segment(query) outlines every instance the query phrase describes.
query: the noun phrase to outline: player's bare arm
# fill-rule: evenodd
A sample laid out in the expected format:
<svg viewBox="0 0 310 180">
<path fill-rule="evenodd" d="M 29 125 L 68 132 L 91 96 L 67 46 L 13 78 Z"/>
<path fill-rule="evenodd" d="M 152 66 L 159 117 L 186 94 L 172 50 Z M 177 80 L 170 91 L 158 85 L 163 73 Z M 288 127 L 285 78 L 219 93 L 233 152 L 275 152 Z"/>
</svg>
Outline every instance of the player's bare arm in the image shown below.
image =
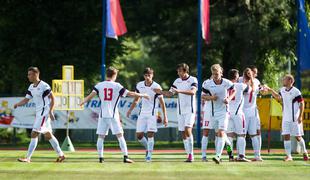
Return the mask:
<svg viewBox="0 0 310 180">
<path fill-rule="evenodd" d="M 162 109 L 164 116 L 164 120 L 163 122 L 164 124 L 166 128 L 168 124 L 167 111 L 166 113 L 166 108 L 164 100 L 164 98 L 162 97 L 159 98 L 160 105 Z"/>
<path fill-rule="evenodd" d="M 149 95 L 145 94 L 138 93 L 130 91 L 128 91 L 127 96 L 135 97 L 139 97 L 146 98 L 148 101 L 150 99 Z"/>
<path fill-rule="evenodd" d="M 207 101 L 216 101 L 218 97 L 215 95 L 210 96 L 210 95 L 203 94 L 202 97 L 201 95 L 202 100 Z"/>
<path fill-rule="evenodd" d="M 171 89 L 175 92 L 177 93 L 189 95 L 195 95 L 197 91 L 197 89 L 198 88 L 194 87 L 189 90 L 180 90 L 172 87 Z"/>
<path fill-rule="evenodd" d="M 299 107 L 300 113 L 298 118 L 298 122 L 299 124 L 302 123 L 304 110 L 304 107 L 305 105 L 303 100 L 302 103 L 301 101 Z"/>
<path fill-rule="evenodd" d="M 223 100 L 225 104 L 228 104 L 234 97 L 236 93 L 236 92 L 234 89 L 233 91 L 228 97 Z"/>
<path fill-rule="evenodd" d="M 278 93 L 273 89 L 265 85 L 264 87 L 270 92 L 271 92 L 272 96 L 278 101 L 282 101 L 282 99 L 280 95 L 278 94 L 280 93 Z"/>
<path fill-rule="evenodd" d="M 49 96 L 47 97 L 50 98 L 50 109 L 49 113 L 51 120 L 52 120 L 56 119 L 54 117 L 54 113 L 53 113 L 55 105 L 55 97 L 53 93 L 54 92 L 50 92 Z"/>
<path fill-rule="evenodd" d="M 128 117 L 129 117 L 132 111 L 138 103 L 140 99 L 140 97 L 135 97 L 126 115 Z"/>
<path fill-rule="evenodd" d="M 165 96 L 167 97 L 171 97 L 176 93 L 174 92 L 168 91 L 164 91 L 160 89 L 154 88 L 153 90 L 156 94 L 160 94 Z"/>
<path fill-rule="evenodd" d="M 15 104 L 14 105 L 14 109 L 15 109 L 20 106 L 22 106 L 29 102 L 29 99 L 27 98 L 25 98 L 19 102 Z"/>
<path fill-rule="evenodd" d="M 84 99 L 79 105 L 82 106 L 87 102 L 91 100 L 91 99 L 97 95 L 98 94 L 94 91 L 92 92 L 85 98 Z"/>
</svg>

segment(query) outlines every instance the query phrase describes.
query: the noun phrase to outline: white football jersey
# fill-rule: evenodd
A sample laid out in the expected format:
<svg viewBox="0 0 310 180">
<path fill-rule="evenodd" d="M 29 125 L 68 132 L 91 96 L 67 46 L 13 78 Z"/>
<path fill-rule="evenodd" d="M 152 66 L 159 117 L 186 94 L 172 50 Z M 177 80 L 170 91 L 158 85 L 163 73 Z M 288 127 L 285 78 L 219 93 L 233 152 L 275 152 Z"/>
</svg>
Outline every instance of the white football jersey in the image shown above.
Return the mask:
<svg viewBox="0 0 310 180">
<path fill-rule="evenodd" d="M 178 95 L 178 109 L 177 107 L 178 114 L 183 115 L 183 114 L 194 113 L 196 112 L 196 100 L 195 95 L 188 95 L 180 93 Z M 182 90 L 190 90 L 193 88 L 197 88 L 198 84 L 197 78 L 192 76 L 190 76 L 186 79 L 177 78 L 174 82 L 172 86 L 174 88 Z M 170 91 L 172 91 L 171 88 Z"/>
<path fill-rule="evenodd" d="M 51 89 L 49 85 L 43 81 L 42 80 L 36 85 L 38 86 L 34 86 L 34 84 L 31 84 L 28 89 L 26 94 L 25 98 L 29 99 L 33 99 L 34 104 L 35 102 L 36 112 L 41 112 L 41 115 L 43 115 L 43 113 L 50 110 L 50 99 L 48 96 L 50 95 L 51 91 Z"/>
<path fill-rule="evenodd" d="M 295 87 L 293 87 L 288 90 L 284 87 L 283 86 L 280 90 L 280 93 L 279 93 L 282 98 L 283 106 L 283 121 L 287 121 L 292 122 L 296 121 L 300 114 L 299 105 L 299 103 L 303 101 L 303 98 L 300 91 Z"/>
<path fill-rule="evenodd" d="M 250 88 L 246 84 L 242 83 L 234 83 L 234 88 L 236 93 L 235 94 L 234 98 L 230 101 L 229 106 L 229 111 L 232 115 L 236 115 L 243 112 L 244 96 L 244 94 L 248 93 Z M 231 94 L 233 91 L 231 90 L 227 93 Z"/>
<path fill-rule="evenodd" d="M 111 118 L 118 117 L 119 115 L 118 107 L 119 99 L 126 96 L 128 92 L 121 84 L 116 82 L 110 81 L 104 81 L 99 83 L 93 88 L 93 92 L 96 92 L 99 97 L 101 104 L 101 108 L 100 117 L 103 118 Z"/>
<path fill-rule="evenodd" d="M 257 108 L 256 100 L 260 90 L 260 82 L 259 80 L 255 78 L 254 81 L 254 89 L 251 88 L 251 91 L 248 93 L 244 94 L 244 109 L 250 109 L 248 108 L 255 109 Z"/>
<path fill-rule="evenodd" d="M 149 95 L 150 99 L 142 98 L 142 105 L 141 109 L 140 114 L 149 114 L 153 116 L 157 114 L 159 105 L 159 97 L 163 97 L 161 96 L 163 95 L 157 94 L 152 90 L 155 89 L 162 89 L 160 85 L 157 83 L 153 81 L 151 85 L 149 86 L 148 87 L 145 83 L 145 81 L 140 81 L 142 82 L 137 83 L 136 88 L 136 92 L 145 94 Z"/>
<path fill-rule="evenodd" d="M 218 97 L 216 101 L 211 101 L 211 113 L 213 117 L 215 113 L 224 113 L 228 112 L 228 108 L 226 104 L 224 103 L 224 99 L 228 97 L 228 90 L 232 90 L 234 88 L 234 84 L 230 81 L 224 78 L 223 77 L 220 84 L 217 84 L 213 81 L 215 80 L 207 80 L 203 82 L 202 89 L 203 93 L 204 93 L 211 96 L 214 95 L 215 95 Z"/>
</svg>

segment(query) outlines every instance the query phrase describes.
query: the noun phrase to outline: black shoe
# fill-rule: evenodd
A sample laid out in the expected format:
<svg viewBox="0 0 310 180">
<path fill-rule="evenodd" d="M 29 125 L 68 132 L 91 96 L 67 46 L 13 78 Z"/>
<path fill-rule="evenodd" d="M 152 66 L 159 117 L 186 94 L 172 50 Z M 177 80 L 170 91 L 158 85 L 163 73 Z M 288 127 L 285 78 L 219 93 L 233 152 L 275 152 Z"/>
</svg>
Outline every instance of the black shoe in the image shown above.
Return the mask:
<svg viewBox="0 0 310 180">
<path fill-rule="evenodd" d="M 102 157 L 99 158 L 99 163 L 103 163 L 104 162 L 104 158 Z"/>
<path fill-rule="evenodd" d="M 127 157 L 129 156 L 124 156 L 124 158 L 123 162 L 126 163 L 133 163 L 135 162 Z"/>
<path fill-rule="evenodd" d="M 221 160 L 219 157 L 215 157 L 211 159 L 217 164 L 220 164 Z"/>
</svg>

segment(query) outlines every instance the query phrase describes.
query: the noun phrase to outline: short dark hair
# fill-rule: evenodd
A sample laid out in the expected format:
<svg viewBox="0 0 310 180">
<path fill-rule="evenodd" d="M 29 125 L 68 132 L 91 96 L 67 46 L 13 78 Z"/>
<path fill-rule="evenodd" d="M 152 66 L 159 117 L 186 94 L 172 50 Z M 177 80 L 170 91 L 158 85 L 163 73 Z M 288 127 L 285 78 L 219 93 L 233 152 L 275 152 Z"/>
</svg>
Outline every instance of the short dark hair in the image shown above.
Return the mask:
<svg viewBox="0 0 310 180">
<path fill-rule="evenodd" d="M 108 67 L 106 71 L 106 76 L 110 78 L 117 74 L 118 72 L 118 70 L 116 68 L 112 67 Z"/>
<path fill-rule="evenodd" d="M 154 70 L 152 68 L 148 67 L 144 69 L 143 73 L 144 75 L 147 74 L 154 74 Z"/>
<path fill-rule="evenodd" d="M 230 69 L 228 73 L 228 78 L 231 80 L 233 80 L 237 78 L 237 74 L 239 74 L 239 71 L 236 69 Z"/>
<path fill-rule="evenodd" d="M 32 66 L 28 68 L 28 71 L 31 71 L 37 74 L 41 73 L 40 72 L 39 68 L 38 67 L 34 67 Z"/>
<path fill-rule="evenodd" d="M 189 73 L 189 67 L 186 63 L 182 63 L 177 65 L 177 69 L 181 69 L 180 68 L 187 73 Z"/>
</svg>

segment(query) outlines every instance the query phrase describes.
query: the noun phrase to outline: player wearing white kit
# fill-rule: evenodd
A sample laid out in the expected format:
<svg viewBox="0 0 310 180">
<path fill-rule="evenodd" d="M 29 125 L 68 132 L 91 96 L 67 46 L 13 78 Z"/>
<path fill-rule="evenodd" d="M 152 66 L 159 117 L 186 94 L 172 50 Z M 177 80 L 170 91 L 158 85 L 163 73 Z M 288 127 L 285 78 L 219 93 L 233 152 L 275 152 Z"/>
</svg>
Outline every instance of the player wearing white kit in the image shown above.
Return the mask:
<svg viewBox="0 0 310 180">
<path fill-rule="evenodd" d="M 154 135 L 157 131 L 157 119 L 158 107 L 160 103 L 162 109 L 164 118 L 163 124 L 167 127 L 168 122 L 165 103 L 163 96 L 154 92 L 153 89 L 161 89 L 161 86 L 153 80 L 154 73 L 153 69 L 148 67 L 143 72 L 145 80 L 140 82 L 136 85 L 136 92 L 146 94 L 151 98 L 147 100 L 144 97 L 142 100 L 142 105 L 141 110 L 138 117 L 136 131 L 138 141 L 144 146 L 147 152 L 146 157 L 146 162 L 151 162 L 152 154 L 154 147 Z M 134 108 L 138 103 L 140 99 L 139 97 L 136 97 L 130 107 L 127 113 L 127 117 L 129 117 L 131 113 Z M 148 138 L 144 137 L 144 133 L 147 133 Z"/>
<path fill-rule="evenodd" d="M 246 124 L 243 110 L 244 98 L 244 94 L 245 94 L 251 91 L 249 86 L 243 83 L 239 83 L 237 82 L 239 77 L 239 71 L 235 69 L 231 69 L 228 74 L 229 78 L 229 79 L 233 84 L 234 82 L 234 88 L 236 93 L 233 99 L 230 101 L 229 106 L 229 114 L 230 114 L 227 133 L 228 138 L 231 144 L 231 148 L 233 149 L 233 139 L 236 135 L 237 137 L 237 146 L 238 158 L 235 160 L 245 162 L 250 162 L 245 157 L 246 142 L 245 138 L 246 132 Z M 231 156 L 229 160 L 233 160 L 233 156 Z M 233 93 L 229 90 L 229 94 Z"/>
<path fill-rule="evenodd" d="M 243 110 L 245 115 L 246 123 L 246 130 L 249 135 L 250 135 L 254 152 L 254 159 L 251 160 L 254 161 L 264 161 L 261 157 L 261 132 L 260 127 L 261 129 L 259 114 L 258 112 L 256 100 L 257 100 L 257 95 L 264 89 L 261 86 L 260 82 L 255 77 L 257 73 L 257 68 L 256 71 L 252 71 L 250 68 L 246 68 L 243 73 L 243 82 L 250 86 L 251 90 L 250 92 L 245 94 L 244 97 L 244 106 Z"/>
<path fill-rule="evenodd" d="M 177 66 L 177 72 L 179 76 L 174 82 L 169 91 L 163 91 L 159 89 L 154 89 L 155 92 L 159 94 L 170 97 L 174 95 L 174 94 L 178 94 L 178 105 L 177 110 L 178 128 L 180 132 L 181 130 L 185 150 L 187 154 L 187 160 L 184 162 L 191 162 L 194 160 L 193 147 L 194 142 L 192 133 L 192 129 L 195 121 L 196 109 L 196 99 L 195 95 L 197 90 L 197 79 L 194 77 L 189 75 L 189 67 L 186 63 L 182 63 Z"/>
<path fill-rule="evenodd" d="M 61 149 L 58 141 L 52 133 L 51 120 L 54 120 L 54 114 L 53 116 L 54 106 L 54 96 L 49 85 L 43 81 L 39 78 L 40 72 L 37 67 L 29 67 L 28 70 L 28 80 L 32 83 L 29 87 L 24 99 L 14 105 L 14 109 L 29 102 L 29 100 L 33 99 L 33 101 L 36 105 L 36 111 L 35 120 L 31 134 L 31 140 L 28 148 L 28 152 L 25 158 L 19 158 L 18 161 L 21 162 L 31 162 L 31 157 L 38 143 L 38 135 L 43 132 L 45 139 L 50 142 L 53 148 L 59 156 L 56 160 L 56 162 L 63 162 L 65 158 L 64 154 Z"/>
<path fill-rule="evenodd" d="M 215 64 L 211 66 L 212 80 L 207 80 L 203 85 L 203 92 L 206 94 L 202 96 L 203 100 L 211 101 L 211 106 L 210 113 L 211 113 L 209 122 L 203 122 L 208 126 L 202 129 L 215 129 L 217 136 L 218 136 L 216 144 L 216 155 L 213 159 L 214 162 L 218 164 L 220 163 L 220 160 L 227 136 L 225 132 L 227 130 L 229 114 L 228 116 L 228 105 L 231 100 L 234 96 L 235 92 L 229 95 L 228 90 L 234 89 L 233 83 L 226 79 L 222 78 L 223 72 L 222 68 L 219 64 Z"/>
<path fill-rule="evenodd" d="M 301 93 L 297 88 L 293 86 L 294 82 L 294 77 L 291 75 L 286 75 L 283 79 L 283 86 L 278 93 L 269 87 L 265 87 L 272 92 L 272 94 L 277 100 L 282 102 L 283 111 L 282 122 L 282 134 L 284 138 L 284 145 L 285 151 L 287 156 L 285 157 L 284 161 L 292 161 L 291 150 L 291 145 L 290 136 L 296 136 L 297 141 L 300 146 L 303 153 L 303 157 L 305 161 L 308 161 L 308 154 L 306 148 L 305 142 L 302 136 L 304 135 L 303 128 L 303 123 L 304 101 L 302 97 Z"/>
<path fill-rule="evenodd" d="M 94 87 L 92 92 L 88 95 L 80 105 L 81 106 L 90 100 L 95 96 L 98 95 L 101 102 L 101 110 L 98 121 L 97 130 L 98 137 L 97 144 L 97 148 L 99 157 L 99 161 L 101 164 L 104 160 L 103 155 L 103 148 L 104 150 L 103 144 L 105 136 L 108 135 L 109 129 L 111 129 L 113 135 L 116 135 L 119 142 L 120 149 L 121 149 L 124 155 L 123 163 L 133 163 L 133 161 L 128 158 L 128 154 L 127 145 L 123 135 L 123 129 L 120 121 L 118 108 L 119 98 L 127 96 L 149 98 L 148 95 L 129 91 L 124 88 L 120 83 L 115 82 L 116 78 L 117 78 L 118 70 L 112 67 L 109 67 L 106 72 L 106 80 L 99 83 Z"/>
</svg>

